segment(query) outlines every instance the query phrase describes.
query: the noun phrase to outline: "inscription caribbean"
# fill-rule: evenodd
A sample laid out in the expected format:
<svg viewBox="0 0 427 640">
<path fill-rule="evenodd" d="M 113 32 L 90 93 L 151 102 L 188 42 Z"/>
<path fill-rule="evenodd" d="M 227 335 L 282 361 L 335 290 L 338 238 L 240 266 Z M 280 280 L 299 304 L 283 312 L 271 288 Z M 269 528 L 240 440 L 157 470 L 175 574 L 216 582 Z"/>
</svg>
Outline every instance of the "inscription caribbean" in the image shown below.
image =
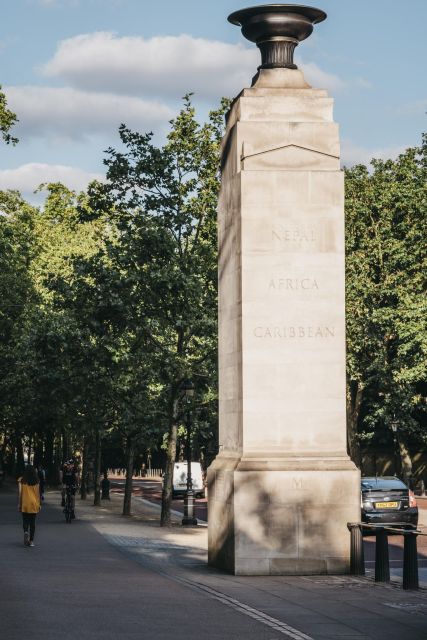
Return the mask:
<svg viewBox="0 0 427 640">
<path fill-rule="evenodd" d="M 302 339 L 307 338 L 320 339 L 324 338 L 326 339 L 335 337 L 335 327 L 331 326 L 256 326 L 253 331 L 255 337 L 261 339 Z"/>
</svg>

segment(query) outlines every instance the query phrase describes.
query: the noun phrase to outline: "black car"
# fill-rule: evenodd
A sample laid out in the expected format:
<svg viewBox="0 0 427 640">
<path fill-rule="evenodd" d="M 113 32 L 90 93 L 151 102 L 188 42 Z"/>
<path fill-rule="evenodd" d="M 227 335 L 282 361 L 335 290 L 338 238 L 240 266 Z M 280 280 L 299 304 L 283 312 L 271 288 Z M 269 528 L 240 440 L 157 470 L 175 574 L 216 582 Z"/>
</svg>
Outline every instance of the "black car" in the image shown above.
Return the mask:
<svg viewBox="0 0 427 640">
<path fill-rule="evenodd" d="M 384 477 L 361 477 L 361 521 L 372 524 L 388 524 L 395 525 L 400 524 L 409 525 L 408 528 L 416 527 L 418 523 L 418 510 L 414 494 L 399 478 L 392 476 Z"/>
</svg>

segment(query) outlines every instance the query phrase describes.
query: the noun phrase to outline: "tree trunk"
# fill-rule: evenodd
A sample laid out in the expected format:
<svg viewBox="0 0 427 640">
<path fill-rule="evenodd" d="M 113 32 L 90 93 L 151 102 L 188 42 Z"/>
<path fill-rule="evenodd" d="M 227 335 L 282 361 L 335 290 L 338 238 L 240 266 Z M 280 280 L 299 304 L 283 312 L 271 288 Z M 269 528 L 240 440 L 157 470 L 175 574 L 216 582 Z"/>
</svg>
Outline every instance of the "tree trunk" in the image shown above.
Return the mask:
<svg viewBox="0 0 427 640">
<path fill-rule="evenodd" d="M 44 446 L 45 454 L 45 460 L 47 475 L 47 479 L 48 485 L 53 486 L 55 485 L 55 476 L 54 453 L 54 434 L 52 430 L 50 430 L 46 433 L 45 442 L 45 448 Z"/>
<path fill-rule="evenodd" d="M 94 473 L 94 506 L 101 506 L 101 491 L 100 484 L 101 462 L 101 443 L 100 430 L 98 427 L 96 430 L 95 445 L 95 450 Z"/>
<path fill-rule="evenodd" d="M 6 452 L 8 443 L 9 441 L 7 436 L 5 435 L 4 435 L 1 448 L 1 456 L 4 457 L 5 457 Z"/>
<path fill-rule="evenodd" d="M 68 438 L 67 436 L 63 431 L 62 436 L 62 460 L 63 462 L 69 459 L 69 449 Z"/>
<path fill-rule="evenodd" d="M 356 466 L 360 469 L 362 461 L 361 456 L 360 445 L 358 441 L 358 423 L 363 397 L 363 386 L 353 380 L 348 384 L 347 399 L 347 442 L 348 454 Z"/>
<path fill-rule="evenodd" d="M 88 477 L 88 464 L 89 446 L 88 442 L 87 437 L 85 437 L 83 447 L 83 455 L 82 468 L 80 490 L 80 497 L 82 500 L 86 500 L 88 491 L 87 483 Z"/>
<path fill-rule="evenodd" d="M 31 459 L 33 451 L 33 437 L 30 435 L 28 438 L 27 455 L 28 463 L 31 463 Z"/>
<path fill-rule="evenodd" d="M 60 472 L 62 465 L 64 461 L 62 458 L 62 438 L 60 433 L 58 432 L 54 439 L 54 479 L 53 481 L 55 485 L 60 485 Z"/>
<path fill-rule="evenodd" d="M 126 477 L 124 498 L 123 505 L 123 516 L 130 516 L 131 514 L 132 481 L 135 450 L 135 441 L 133 436 L 128 436 L 126 442 Z"/>
<path fill-rule="evenodd" d="M 34 441 L 34 465 L 37 466 L 41 465 L 41 466 L 45 467 L 45 464 L 43 452 L 43 442 L 39 435 L 36 435 Z"/>
<path fill-rule="evenodd" d="M 15 473 L 20 476 L 23 474 L 25 466 L 24 457 L 22 438 L 19 432 L 17 430 L 15 433 L 15 440 L 16 462 L 16 466 Z"/>
<path fill-rule="evenodd" d="M 399 451 L 402 476 L 403 481 L 412 489 L 412 460 L 406 444 L 399 437 L 398 442 L 398 447 Z"/>
<path fill-rule="evenodd" d="M 178 400 L 175 395 L 171 398 L 170 409 L 168 442 L 166 468 L 165 471 L 162 493 L 162 504 L 160 526 L 171 526 L 171 508 L 173 485 L 173 473 L 176 456 L 177 429 Z"/>
</svg>

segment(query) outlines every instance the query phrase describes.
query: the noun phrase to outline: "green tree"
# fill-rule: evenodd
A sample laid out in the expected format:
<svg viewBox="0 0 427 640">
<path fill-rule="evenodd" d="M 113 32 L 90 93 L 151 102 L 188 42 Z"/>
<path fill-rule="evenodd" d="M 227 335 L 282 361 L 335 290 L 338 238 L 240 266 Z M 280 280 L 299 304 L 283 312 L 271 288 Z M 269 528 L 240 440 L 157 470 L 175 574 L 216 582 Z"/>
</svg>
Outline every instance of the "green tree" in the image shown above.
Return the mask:
<svg viewBox="0 0 427 640">
<path fill-rule="evenodd" d="M 50 185 L 48 216 L 50 222 L 44 230 L 44 256 L 39 259 L 35 276 L 43 290 L 44 299 L 51 317 L 61 319 L 61 329 L 54 335 L 61 340 L 60 357 L 64 366 L 64 387 L 59 395 L 66 415 L 62 421 L 68 432 L 84 437 L 86 444 L 91 440 L 94 450 L 95 505 L 100 506 L 100 492 L 101 450 L 103 441 L 116 433 L 122 440 L 126 455 L 127 479 L 124 500 L 124 515 L 129 515 L 131 506 L 133 460 L 139 440 L 150 431 L 149 416 L 155 389 L 151 382 L 151 371 L 147 367 L 147 346 L 126 319 L 128 314 L 122 292 L 122 273 L 112 267 L 109 255 L 105 248 L 107 242 L 114 244 L 116 235 L 114 223 L 111 219 L 106 226 L 101 217 L 91 215 L 87 208 L 87 198 L 82 194 L 78 197 L 61 185 Z M 58 367 L 50 360 L 48 370 L 58 375 Z M 85 456 L 82 478 L 86 478 Z M 85 485 L 83 481 L 82 496 L 86 496 Z"/>
<path fill-rule="evenodd" d="M 127 301 L 116 295 L 113 274 L 99 256 L 94 259 L 80 259 L 75 262 L 76 273 L 80 275 L 69 283 L 62 283 L 58 297 L 59 304 L 73 316 L 78 332 L 78 342 L 70 340 L 69 351 L 78 362 L 80 390 L 75 389 L 74 394 L 80 413 L 86 415 L 86 424 L 92 424 L 96 442 L 96 462 L 95 477 L 100 478 L 100 439 L 115 434 L 121 438 L 125 452 L 127 472 L 122 515 L 130 515 L 131 508 L 132 480 L 135 453 L 141 438 L 147 437 L 152 428 L 151 419 L 152 409 L 156 396 L 156 385 L 152 383 L 152 372 L 147 347 L 132 327 L 120 321 L 118 315 Z M 100 505 L 99 487 L 97 483 L 95 491 L 95 504 Z"/>
<path fill-rule="evenodd" d="M 11 143 L 14 145 L 18 142 L 17 138 L 12 136 L 10 132 L 11 128 L 15 125 L 18 120 L 16 114 L 10 110 L 7 106 L 7 100 L 5 95 L 0 84 L 0 130 L 3 140 L 7 144 Z"/>
<path fill-rule="evenodd" d="M 180 419 L 180 386 L 185 377 L 192 377 L 201 392 L 216 388 L 217 289 L 216 205 L 219 186 L 219 148 L 225 102 L 220 110 L 210 114 L 208 122 L 202 125 L 197 122 L 193 106 L 188 95 L 181 111 L 172 124 L 166 143 L 161 149 L 152 143 L 152 135 L 133 132 L 123 125 L 119 128 L 124 151 L 109 149 L 107 160 L 107 186 L 95 185 L 90 192 L 93 215 L 100 211 L 107 212 L 117 232 L 113 241 L 107 243 L 108 276 L 103 279 L 111 290 L 105 298 L 112 301 L 120 300 L 121 307 L 114 321 L 133 335 L 149 359 L 153 382 L 157 382 L 161 390 L 157 398 L 157 425 L 167 431 L 167 462 L 162 500 L 161 525 L 170 524 L 173 467 L 176 456 L 177 429 Z"/>
<path fill-rule="evenodd" d="M 74 269 L 75 262 L 89 259 L 98 252 L 104 241 L 104 223 L 102 219 L 83 221 L 79 212 L 85 207 L 85 194 L 77 194 L 59 183 L 44 185 L 48 192 L 37 231 L 42 250 L 33 266 L 32 273 L 33 280 L 40 294 L 41 301 L 38 311 L 41 323 L 35 324 L 39 329 L 36 338 L 37 369 L 33 377 L 38 380 L 37 373 L 44 374 L 40 381 L 50 392 L 52 400 L 47 405 L 44 401 L 39 405 L 48 413 L 44 421 L 53 433 L 60 432 L 64 441 L 62 458 L 70 454 L 68 443 L 70 436 L 73 440 L 88 438 L 95 443 L 95 488 L 94 503 L 100 504 L 99 475 L 101 435 L 107 421 L 107 412 L 103 398 L 108 396 L 105 389 L 109 387 L 102 369 L 102 356 L 97 349 L 96 337 L 81 322 L 73 307 L 64 302 L 66 292 L 79 278 Z"/>
<path fill-rule="evenodd" d="M 0 192 L 0 371 L 0 429 L 3 453 L 9 450 L 11 463 L 9 470 L 14 472 L 12 460 L 17 462 L 18 467 L 23 466 L 23 454 L 24 436 L 30 441 L 25 443 L 31 446 L 32 431 L 25 422 L 24 415 L 25 409 L 31 405 L 31 399 L 25 392 L 25 381 L 20 378 L 19 353 L 19 343 L 29 314 L 36 305 L 38 298 L 31 275 L 31 265 L 38 253 L 39 248 L 34 231 L 37 221 L 38 211 L 23 200 L 16 191 Z"/>
<path fill-rule="evenodd" d="M 36 457 L 38 461 L 43 457 L 50 473 L 50 481 L 55 480 L 55 472 L 62 458 L 67 454 L 69 439 L 74 439 L 88 428 L 83 419 L 81 385 L 81 367 L 84 339 L 79 326 L 69 309 L 59 306 L 58 283 L 71 280 L 73 276 L 72 262 L 80 256 L 87 256 L 97 251 L 101 236 L 102 220 L 81 222 L 77 208 L 78 196 L 60 184 L 50 184 L 43 211 L 29 206 L 15 193 L 2 193 L 3 215 L 0 219 L 0 236 L 9 242 L 0 255 L 5 262 L 0 275 L 0 286 L 4 295 L 2 299 L 5 309 L 2 329 L 3 351 L 0 344 L 0 363 L 4 421 L 7 415 L 14 428 L 16 446 L 24 433 L 27 446 L 34 442 L 38 450 Z"/>
<path fill-rule="evenodd" d="M 398 421 L 399 427 L 403 472 L 408 465 L 406 443 L 409 437 L 426 443 L 426 395 L 427 351 L 425 282 L 426 262 L 426 160 L 427 142 L 425 136 L 422 146 L 408 149 L 395 160 L 373 160 L 371 174 L 362 164 L 346 171 L 347 336 L 348 414 L 349 450 L 356 463 L 360 466 L 360 437 L 372 438 L 377 431 L 390 429 L 392 421 Z"/>
</svg>

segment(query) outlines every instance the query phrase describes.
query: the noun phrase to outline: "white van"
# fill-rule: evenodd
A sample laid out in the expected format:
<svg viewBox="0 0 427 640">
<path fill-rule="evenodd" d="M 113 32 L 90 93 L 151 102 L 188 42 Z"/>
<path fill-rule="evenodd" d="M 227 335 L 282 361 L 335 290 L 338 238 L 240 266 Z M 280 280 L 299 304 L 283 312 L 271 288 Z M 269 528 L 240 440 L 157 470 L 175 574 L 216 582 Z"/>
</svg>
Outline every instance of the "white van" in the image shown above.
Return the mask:
<svg viewBox="0 0 427 640">
<path fill-rule="evenodd" d="M 180 496 L 183 497 L 187 488 L 187 462 L 176 462 L 174 466 L 173 479 L 173 498 Z M 200 462 L 191 462 L 191 474 L 193 491 L 195 496 L 205 497 L 205 491 L 201 466 Z"/>
</svg>

